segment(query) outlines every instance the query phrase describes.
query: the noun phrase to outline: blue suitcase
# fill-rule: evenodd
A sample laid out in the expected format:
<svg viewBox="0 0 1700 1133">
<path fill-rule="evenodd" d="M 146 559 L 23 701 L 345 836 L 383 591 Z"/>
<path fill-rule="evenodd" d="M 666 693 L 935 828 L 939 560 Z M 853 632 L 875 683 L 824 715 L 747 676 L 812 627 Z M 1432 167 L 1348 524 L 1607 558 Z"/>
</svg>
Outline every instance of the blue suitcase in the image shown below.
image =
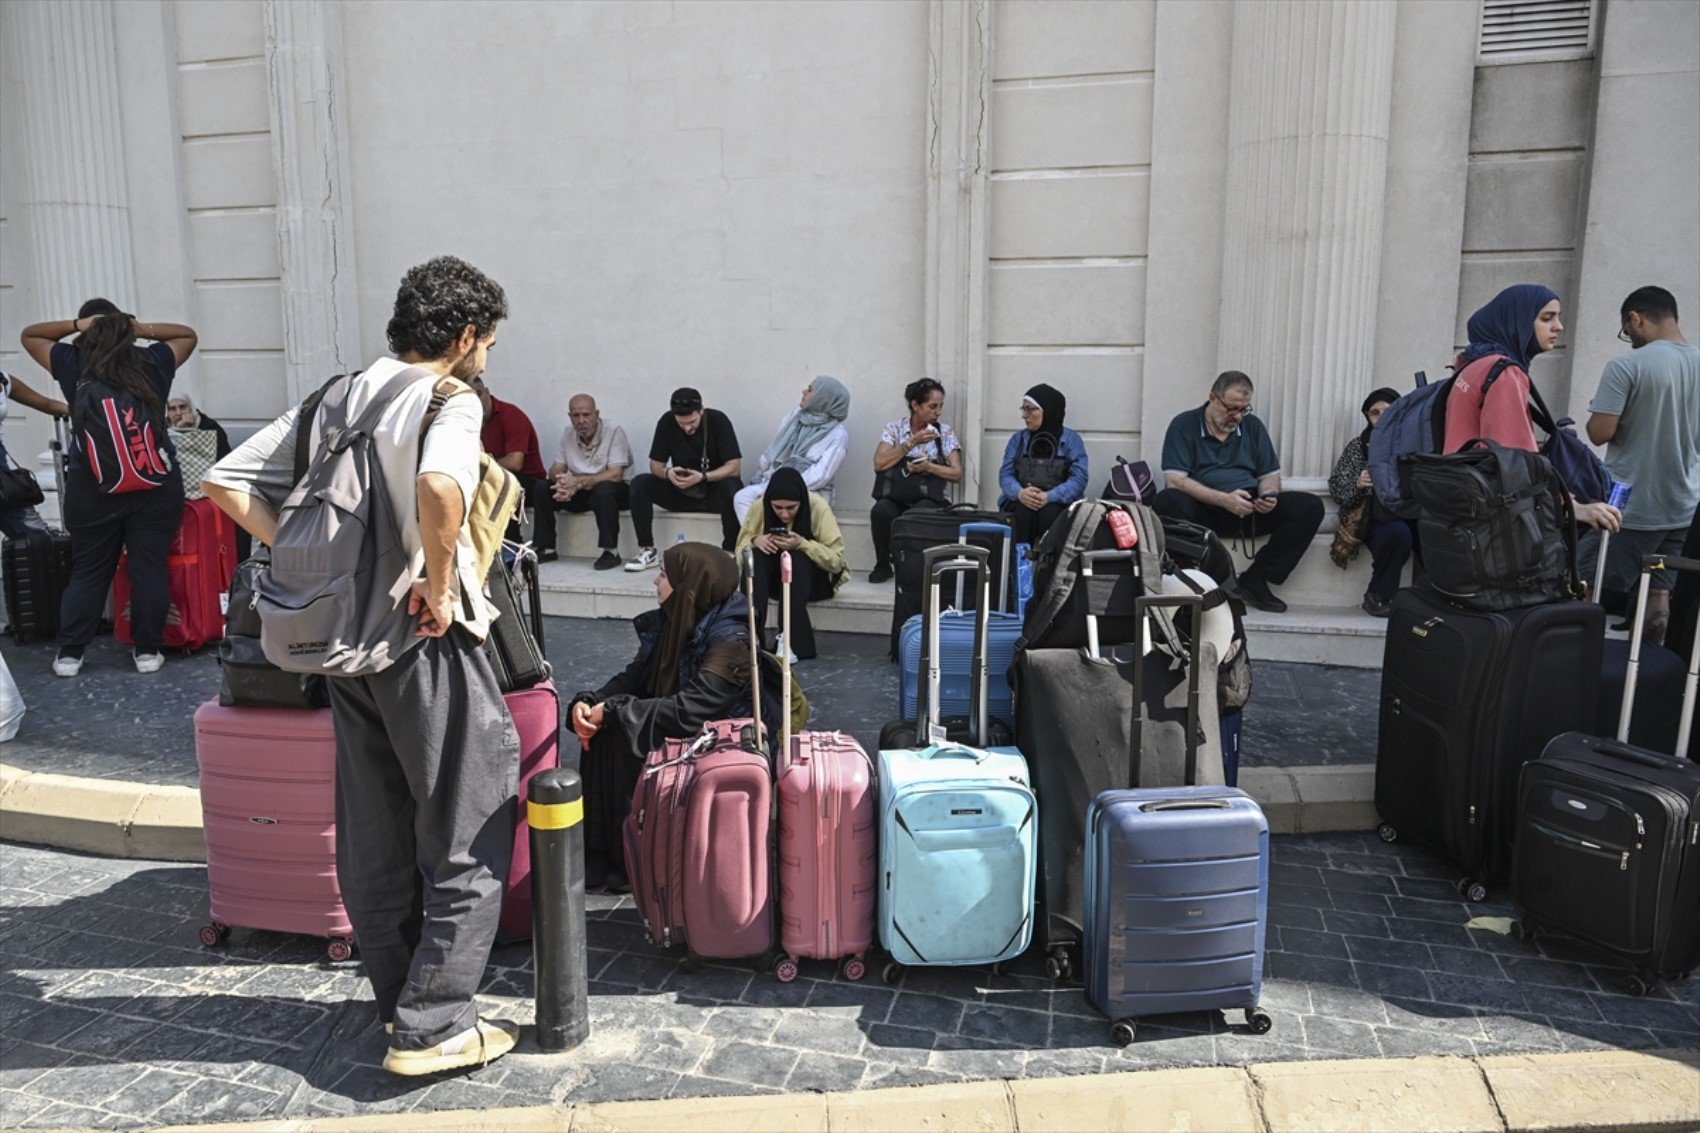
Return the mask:
<svg viewBox="0 0 1700 1133">
<path fill-rule="evenodd" d="M 1105 791 L 1093 800 L 1087 814 L 1083 940 L 1086 989 L 1089 999 L 1112 1020 L 1112 1039 L 1120 1046 L 1132 1042 L 1138 1017 L 1238 1007 L 1253 1033 L 1267 1033 L 1272 1018 L 1259 1007 L 1268 910 L 1269 832 L 1265 816 L 1254 799 L 1233 787 L 1191 787 Z M 1196 769 L 1198 710 L 1197 682 L 1190 680 L 1188 780 Z M 1153 606 L 1197 603 L 1197 598 L 1145 597 L 1138 600 L 1142 618 Z M 1144 656 L 1135 657 L 1133 703 L 1139 705 Z M 1132 751 L 1138 753 L 1140 723 L 1136 718 Z M 1196 638 L 1191 672 L 1197 673 Z"/>
<path fill-rule="evenodd" d="M 996 964 L 1026 951 L 1033 931 L 1038 811 L 1025 759 L 1016 748 L 983 746 L 990 726 L 985 706 L 985 619 L 978 619 L 972 668 L 978 677 L 969 743 L 946 740 L 936 709 L 940 675 L 937 649 L 930 650 L 925 710 L 914 721 L 887 725 L 879 751 L 880 847 L 879 940 L 892 959 L 883 972 L 887 983 L 896 981 L 904 966 Z M 939 629 L 939 579 L 952 570 L 972 569 L 980 595 L 978 610 L 989 609 L 988 551 L 961 545 L 929 549 L 924 557 L 925 616 L 934 643 Z M 904 733 L 912 744 L 901 746 Z"/>
<path fill-rule="evenodd" d="M 962 592 L 959 582 L 956 607 L 940 614 L 940 718 L 965 718 L 970 715 L 971 661 L 976 631 L 975 612 L 963 609 Z M 1013 610 L 1009 601 L 1010 572 L 1004 572 L 1000 581 L 998 605 L 987 626 L 988 711 L 992 718 L 1013 727 L 1012 693 L 1008 675 L 1014 663 L 1016 643 L 1023 633 L 1024 606 L 1019 597 Z M 899 716 L 904 719 L 916 719 L 923 649 L 923 615 L 917 614 L 906 621 L 899 632 Z M 1001 563 L 1011 563 L 1011 531 L 1007 525 L 987 523 L 962 524 L 959 534 L 964 544 L 973 533 L 989 533 L 1005 539 Z"/>
</svg>

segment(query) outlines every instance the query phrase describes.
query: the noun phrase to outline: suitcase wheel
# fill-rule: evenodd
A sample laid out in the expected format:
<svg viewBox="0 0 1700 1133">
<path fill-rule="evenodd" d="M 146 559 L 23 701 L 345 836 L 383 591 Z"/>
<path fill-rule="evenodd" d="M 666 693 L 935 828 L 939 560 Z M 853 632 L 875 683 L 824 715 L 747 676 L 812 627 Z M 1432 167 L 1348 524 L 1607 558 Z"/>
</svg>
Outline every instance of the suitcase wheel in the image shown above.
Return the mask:
<svg viewBox="0 0 1700 1133">
<path fill-rule="evenodd" d="M 1132 1020 L 1123 1020 L 1113 1023 L 1111 1030 L 1111 1040 L 1119 1047 L 1125 1047 L 1131 1044 L 1134 1040 L 1136 1032 L 1136 1023 Z"/>
<path fill-rule="evenodd" d="M 788 983 L 796 980 L 800 971 L 795 960 L 789 957 L 782 957 L 773 968 L 777 979 L 783 983 Z"/>
<path fill-rule="evenodd" d="M 854 982 L 862 979 L 866 973 L 866 965 L 863 959 L 859 957 L 852 957 L 845 960 L 841 966 L 840 973 L 845 980 Z"/>
<path fill-rule="evenodd" d="M 1531 942 L 1536 939 L 1537 931 L 1535 927 L 1519 920 L 1514 920 L 1510 927 L 1510 934 L 1514 940 L 1521 942 Z"/>
<path fill-rule="evenodd" d="M 1258 1007 L 1245 1010 L 1245 1022 L 1252 1033 L 1260 1035 L 1268 1033 L 1272 1029 L 1273 1021 L 1269 1013 Z"/>
<path fill-rule="evenodd" d="M 219 922 L 212 922 L 201 927 L 199 931 L 199 938 L 205 947 L 217 947 L 229 937 L 230 927 Z"/>
<path fill-rule="evenodd" d="M 1626 984 L 1626 989 L 1629 995 L 1637 997 L 1645 996 L 1652 990 L 1650 982 L 1639 975 L 1629 975 Z"/>
<path fill-rule="evenodd" d="M 890 985 L 898 983 L 901 979 L 904 971 L 903 966 L 895 961 L 890 961 L 882 968 L 882 979 L 885 984 Z"/>
<path fill-rule="evenodd" d="M 1067 948 L 1059 946 L 1051 950 L 1046 961 L 1045 968 L 1047 976 L 1054 981 L 1060 981 L 1068 979 L 1072 973 L 1072 958 Z"/>
<path fill-rule="evenodd" d="M 1466 877 L 1459 880 L 1456 886 L 1457 892 L 1466 900 L 1473 903 L 1478 903 L 1485 900 L 1488 894 L 1487 886 L 1482 882 L 1472 878 Z"/>
<path fill-rule="evenodd" d="M 1397 830 L 1391 825 L 1387 823 L 1380 823 L 1377 828 L 1378 837 L 1385 843 L 1392 843 L 1396 841 L 1398 836 Z"/>
<path fill-rule="evenodd" d="M 339 963 L 349 960 L 353 953 L 353 940 L 344 938 L 332 938 L 327 945 L 327 955 L 330 961 Z"/>
</svg>

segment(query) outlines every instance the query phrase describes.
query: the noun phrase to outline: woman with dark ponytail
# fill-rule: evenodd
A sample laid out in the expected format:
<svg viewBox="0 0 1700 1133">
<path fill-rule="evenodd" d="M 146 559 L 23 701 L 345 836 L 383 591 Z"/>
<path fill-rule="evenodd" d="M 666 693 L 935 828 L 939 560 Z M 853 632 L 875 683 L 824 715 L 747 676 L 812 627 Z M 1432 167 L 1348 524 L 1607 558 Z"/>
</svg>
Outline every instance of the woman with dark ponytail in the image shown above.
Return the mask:
<svg viewBox="0 0 1700 1133">
<path fill-rule="evenodd" d="M 137 435 L 149 441 L 144 450 L 119 453 L 127 469 L 134 454 L 136 471 L 114 484 L 110 469 L 103 478 L 91 466 L 84 448 L 91 440 L 79 434 L 66 455 L 66 482 L 60 486 L 61 519 L 72 539 L 73 572 L 63 597 L 54 673 L 65 678 L 79 674 L 85 649 L 96 633 L 120 554 L 126 552 L 132 589 L 131 618 L 137 672 L 153 673 L 163 665 L 162 645 L 169 602 L 167 559 L 184 511 L 184 488 L 168 434 L 165 407 L 176 370 L 193 352 L 198 339 L 191 327 L 169 323 L 142 323 L 107 300 L 98 298 L 84 302 L 75 319 L 32 324 L 20 335 L 24 350 L 58 382 L 74 422 L 78 416 L 78 393 L 107 387 L 116 403 L 128 401 L 144 420 Z M 60 341 L 77 334 L 75 344 Z"/>
</svg>

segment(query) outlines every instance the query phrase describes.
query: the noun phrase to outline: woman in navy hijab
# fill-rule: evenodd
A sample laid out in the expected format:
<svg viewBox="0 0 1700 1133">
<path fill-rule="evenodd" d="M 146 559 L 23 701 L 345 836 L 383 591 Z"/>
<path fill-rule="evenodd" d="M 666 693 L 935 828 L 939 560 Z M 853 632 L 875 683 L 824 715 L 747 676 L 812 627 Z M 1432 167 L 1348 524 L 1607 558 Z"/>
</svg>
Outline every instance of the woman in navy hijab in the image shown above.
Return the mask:
<svg viewBox="0 0 1700 1133">
<path fill-rule="evenodd" d="M 1556 293 L 1541 284 L 1517 284 L 1503 290 L 1468 319 L 1469 345 L 1458 357 L 1453 385 L 1446 398 L 1445 451 L 1454 452 L 1476 438 L 1485 438 L 1511 448 L 1539 452 L 1530 411 L 1530 363 L 1535 356 L 1553 348 L 1562 332 L 1561 305 Z M 1621 526 L 1621 514 L 1607 503 L 1576 503 L 1577 521 L 1613 533 Z M 1510 362 L 1490 384 L 1487 380 L 1500 357 Z"/>
</svg>

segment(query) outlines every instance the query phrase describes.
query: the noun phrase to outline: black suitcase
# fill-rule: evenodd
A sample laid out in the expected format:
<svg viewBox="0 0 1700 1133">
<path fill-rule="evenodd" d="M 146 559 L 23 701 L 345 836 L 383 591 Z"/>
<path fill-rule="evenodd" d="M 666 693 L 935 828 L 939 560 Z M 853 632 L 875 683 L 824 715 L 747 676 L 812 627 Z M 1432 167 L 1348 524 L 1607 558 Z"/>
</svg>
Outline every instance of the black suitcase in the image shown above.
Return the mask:
<svg viewBox="0 0 1700 1133">
<path fill-rule="evenodd" d="M 1687 977 L 1700 963 L 1700 763 L 1630 745 L 1625 739 L 1638 690 L 1635 673 L 1640 631 L 1634 631 L 1626 709 L 1620 712 L 1616 741 L 1576 731 L 1557 736 L 1522 773 L 1518 802 L 1518 833 L 1512 873 L 1512 903 L 1517 915 L 1513 934 L 1524 940 L 1548 931 L 1582 942 L 1631 969 L 1630 991 L 1642 995 L 1654 981 Z M 1700 636 L 1698 632 L 1688 662 L 1678 744 L 1686 744 L 1700 669 Z M 1647 562 L 1671 569 L 1700 572 L 1700 561 L 1650 555 Z M 1640 593 L 1644 604 L 1648 577 L 1644 573 Z"/>
<path fill-rule="evenodd" d="M 503 694 L 537 685 L 550 677 L 551 667 L 545 658 L 542 642 L 544 638 L 537 564 L 530 551 L 521 551 L 510 566 L 499 558 L 492 565 L 486 580 L 489 596 L 499 615 L 493 621 L 485 641 L 485 647 Z"/>
<path fill-rule="evenodd" d="M 33 530 L 18 539 L 5 539 L 0 567 L 4 575 L 4 594 L 13 638 L 21 645 L 36 640 L 51 640 L 59 630 L 62 596 L 72 573 L 72 546 L 69 534 L 54 530 Z"/>
<path fill-rule="evenodd" d="M 1008 526 L 1008 518 L 1000 513 L 981 510 L 971 504 L 958 504 L 950 507 L 914 506 L 893 520 L 890 553 L 895 579 L 895 595 L 890 635 L 890 659 L 898 660 L 900 632 L 906 621 L 921 612 L 922 582 L 922 555 L 928 548 L 962 542 L 960 526 L 970 523 L 992 523 Z M 1004 540 L 988 532 L 971 534 L 966 541 L 971 545 L 985 547 L 991 555 L 991 577 L 995 580 L 1007 577 L 1014 565 L 1005 560 Z M 965 591 L 954 605 L 960 609 L 967 610 L 975 608 L 976 596 Z M 993 594 L 1000 590 L 994 580 Z"/>
<path fill-rule="evenodd" d="M 1418 586 L 1399 591 L 1387 627 L 1379 715 L 1375 800 L 1383 841 L 1405 836 L 1435 850 L 1460 872 L 1459 893 L 1473 902 L 1486 898 L 1486 883 L 1502 878 L 1508 865 L 1518 773 L 1556 734 L 1587 728 L 1594 717 L 1606 614 L 1598 605 L 1568 600 L 1498 612 L 1462 609 Z"/>
</svg>

